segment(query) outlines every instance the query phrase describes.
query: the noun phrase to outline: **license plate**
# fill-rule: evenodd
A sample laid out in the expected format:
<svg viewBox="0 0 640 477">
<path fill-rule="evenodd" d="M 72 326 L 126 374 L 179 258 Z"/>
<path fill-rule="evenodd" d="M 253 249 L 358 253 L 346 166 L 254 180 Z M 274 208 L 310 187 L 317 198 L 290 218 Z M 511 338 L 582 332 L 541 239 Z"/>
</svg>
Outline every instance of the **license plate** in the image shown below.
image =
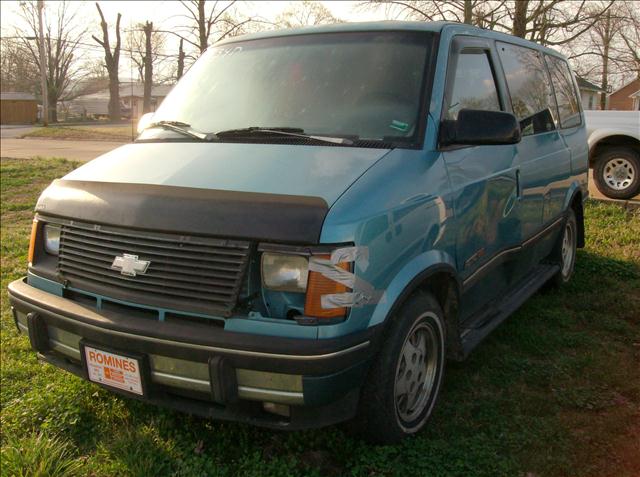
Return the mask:
<svg viewBox="0 0 640 477">
<path fill-rule="evenodd" d="M 89 380 L 136 394 L 143 395 L 143 391 L 139 360 L 133 358 L 112 353 L 101 350 L 88 346 L 84 346 L 84 349 Z"/>
</svg>

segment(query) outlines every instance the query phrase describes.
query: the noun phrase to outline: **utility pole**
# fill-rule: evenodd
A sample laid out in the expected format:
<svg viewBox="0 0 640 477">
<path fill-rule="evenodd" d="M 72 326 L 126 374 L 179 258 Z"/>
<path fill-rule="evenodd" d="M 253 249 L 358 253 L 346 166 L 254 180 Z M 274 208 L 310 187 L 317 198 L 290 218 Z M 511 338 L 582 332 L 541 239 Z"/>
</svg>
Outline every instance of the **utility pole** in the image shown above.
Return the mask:
<svg viewBox="0 0 640 477">
<path fill-rule="evenodd" d="M 44 0 L 38 0 L 37 5 L 39 17 L 39 46 L 41 78 L 42 98 L 42 118 L 44 127 L 48 126 L 49 113 L 48 108 L 48 93 L 46 75 L 47 70 L 44 39 L 43 20 L 43 16 Z"/>
</svg>

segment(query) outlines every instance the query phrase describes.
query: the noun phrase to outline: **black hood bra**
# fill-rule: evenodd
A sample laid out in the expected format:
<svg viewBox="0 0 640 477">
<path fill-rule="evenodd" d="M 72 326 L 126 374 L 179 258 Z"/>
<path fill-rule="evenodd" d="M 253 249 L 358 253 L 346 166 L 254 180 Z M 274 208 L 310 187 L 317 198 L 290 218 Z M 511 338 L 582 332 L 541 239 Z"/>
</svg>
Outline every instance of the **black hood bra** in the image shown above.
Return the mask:
<svg viewBox="0 0 640 477">
<path fill-rule="evenodd" d="M 160 185 L 66 180 L 61 179 L 53 182 L 40 196 L 35 211 L 41 214 L 92 223 L 163 232 L 303 244 L 318 244 L 323 223 L 329 207 L 323 198 L 292 195 L 229 191 Z"/>
</svg>

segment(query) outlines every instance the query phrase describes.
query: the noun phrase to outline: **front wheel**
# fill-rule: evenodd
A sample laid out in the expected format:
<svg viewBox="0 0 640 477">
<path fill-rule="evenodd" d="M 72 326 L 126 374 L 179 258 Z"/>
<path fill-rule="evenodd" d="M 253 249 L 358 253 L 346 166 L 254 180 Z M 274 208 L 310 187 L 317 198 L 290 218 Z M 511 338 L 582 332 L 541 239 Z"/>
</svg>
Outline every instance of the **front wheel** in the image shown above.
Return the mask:
<svg viewBox="0 0 640 477">
<path fill-rule="evenodd" d="M 606 196 L 615 199 L 630 199 L 640 192 L 640 158 L 638 153 L 629 147 L 612 147 L 599 154 L 595 160 L 594 175 L 594 181 L 599 191 Z"/>
<path fill-rule="evenodd" d="M 445 361 L 445 338 L 444 315 L 438 303 L 430 293 L 419 292 L 408 299 L 393 319 L 379 355 L 373 365 L 362 391 L 356 424 L 359 432 L 368 441 L 385 444 L 396 443 L 404 437 L 418 432 L 426 423 L 435 405 L 443 378 Z"/>
</svg>

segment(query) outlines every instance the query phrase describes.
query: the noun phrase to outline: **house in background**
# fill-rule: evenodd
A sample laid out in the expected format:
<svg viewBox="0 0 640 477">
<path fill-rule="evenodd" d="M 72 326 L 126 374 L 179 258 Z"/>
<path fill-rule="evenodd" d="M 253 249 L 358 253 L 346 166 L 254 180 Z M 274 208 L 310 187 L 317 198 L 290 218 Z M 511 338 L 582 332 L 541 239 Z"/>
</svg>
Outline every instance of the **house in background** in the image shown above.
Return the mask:
<svg viewBox="0 0 640 477">
<path fill-rule="evenodd" d="M 61 106 L 65 111 L 67 115 L 85 117 L 92 117 L 97 118 L 108 117 L 109 92 L 108 88 L 95 93 L 79 96 L 72 100 L 65 103 Z M 123 117 L 138 119 L 143 113 L 144 84 L 140 83 L 120 83 L 119 93 L 121 104 L 121 109 Z M 153 85 L 151 93 L 151 111 L 154 112 L 174 85 Z"/>
<path fill-rule="evenodd" d="M 60 102 L 58 105 L 58 116 L 62 117 L 66 120 L 71 116 L 86 118 L 95 118 L 108 117 L 109 94 L 108 89 L 98 92 L 79 96 L 70 101 Z"/>
<path fill-rule="evenodd" d="M 613 110 L 640 110 L 640 102 L 639 98 L 640 88 L 640 78 L 632 80 L 613 92 L 608 97 L 608 109 Z"/>
<path fill-rule="evenodd" d="M 0 124 L 32 124 L 36 122 L 38 117 L 38 104 L 34 95 L 30 93 L 18 92 L 2 92 L 0 95 Z"/>
<path fill-rule="evenodd" d="M 582 106 L 584 110 L 600 110 L 600 95 L 606 91 L 604 89 L 596 85 L 581 77 L 576 77 L 578 86 L 580 93 Z"/>
<path fill-rule="evenodd" d="M 131 83 L 129 84 L 121 84 L 120 89 L 120 98 L 125 108 L 130 111 L 131 117 L 138 118 L 143 115 L 144 85 L 141 83 Z M 151 93 L 151 112 L 154 112 L 167 95 L 174 85 L 153 85 Z"/>
</svg>

